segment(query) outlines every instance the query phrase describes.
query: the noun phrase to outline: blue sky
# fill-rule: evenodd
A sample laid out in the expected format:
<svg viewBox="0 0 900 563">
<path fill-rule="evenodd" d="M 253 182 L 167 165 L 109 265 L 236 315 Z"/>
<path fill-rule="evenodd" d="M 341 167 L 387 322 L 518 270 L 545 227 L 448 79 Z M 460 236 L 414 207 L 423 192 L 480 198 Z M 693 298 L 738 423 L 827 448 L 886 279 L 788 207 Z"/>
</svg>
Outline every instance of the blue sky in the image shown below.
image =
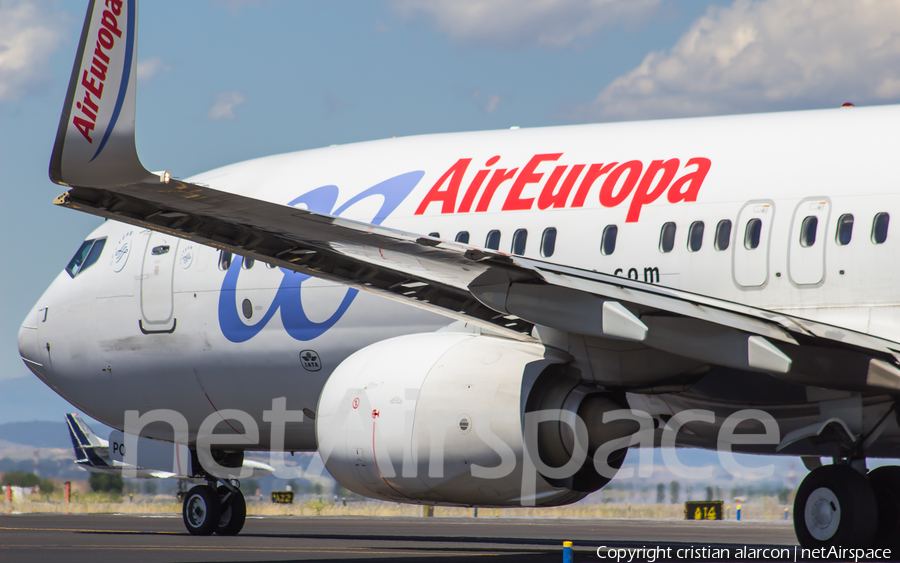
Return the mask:
<svg viewBox="0 0 900 563">
<path fill-rule="evenodd" d="M 145 167 L 184 177 L 225 164 L 270 154 L 386 137 L 439 132 L 828 107 L 851 101 L 861 104 L 898 103 L 900 95 L 900 3 L 890 0 L 859 2 L 796 0 L 721 1 L 625 0 L 472 0 L 464 2 L 404 0 L 339 2 L 207 1 L 179 2 L 158 0 L 141 4 L 138 23 L 137 145 Z M 23 317 L 99 220 L 50 205 L 63 189 L 49 182 L 46 169 L 87 4 L 86 0 L 36 3 L 0 0 L 0 158 L 3 200 L 0 223 L 6 247 L 0 271 L 0 380 L 29 375 L 16 352 L 16 334 Z M 23 416 L 59 420 L 65 405 L 29 388 L 18 400 Z"/>
</svg>

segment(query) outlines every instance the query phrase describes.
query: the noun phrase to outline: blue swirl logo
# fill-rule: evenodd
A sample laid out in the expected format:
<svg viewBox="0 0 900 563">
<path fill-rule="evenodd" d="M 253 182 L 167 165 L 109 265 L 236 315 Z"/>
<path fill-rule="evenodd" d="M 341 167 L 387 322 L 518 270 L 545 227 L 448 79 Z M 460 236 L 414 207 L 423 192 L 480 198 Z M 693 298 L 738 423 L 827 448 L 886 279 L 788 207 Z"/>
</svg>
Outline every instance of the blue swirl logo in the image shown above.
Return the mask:
<svg viewBox="0 0 900 563">
<path fill-rule="evenodd" d="M 128 260 L 130 254 L 132 235 L 133 231 L 129 231 L 123 235 L 117 243 L 116 247 L 111 256 L 110 265 L 113 268 L 114 272 L 121 272 L 124 268 Z"/>
<path fill-rule="evenodd" d="M 219 324 L 224 336 L 231 342 L 246 342 L 261 332 L 279 309 L 284 330 L 293 338 L 299 341 L 310 341 L 320 336 L 336 324 L 345 313 L 358 293 L 356 289 L 348 288 L 336 311 L 326 321 L 316 322 L 309 319 L 303 307 L 301 299 L 302 284 L 312 276 L 280 268 L 283 277 L 272 303 L 261 319 L 253 325 L 248 325 L 242 320 L 236 301 L 237 285 L 243 262 L 242 257 L 236 256 L 229 267 L 221 288 L 218 309 Z M 306 209 L 314 212 L 338 216 L 355 204 L 370 197 L 383 197 L 383 203 L 370 223 L 380 225 L 408 196 L 424 175 L 424 171 L 414 171 L 391 178 L 362 192 L 335 209 L 339 193 L 338 187 L 334 185 L 323 186 L 306 193 L 289 202 L 290 206 L 305 205 Z"/>
</svg>

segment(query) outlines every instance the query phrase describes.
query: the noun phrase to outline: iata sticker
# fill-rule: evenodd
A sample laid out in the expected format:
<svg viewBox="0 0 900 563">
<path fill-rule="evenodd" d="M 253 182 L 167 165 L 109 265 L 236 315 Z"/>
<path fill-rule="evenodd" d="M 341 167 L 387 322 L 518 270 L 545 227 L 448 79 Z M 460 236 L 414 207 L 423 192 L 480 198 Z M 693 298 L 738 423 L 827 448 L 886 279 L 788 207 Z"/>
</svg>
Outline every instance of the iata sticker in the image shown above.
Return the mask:
<svg viewBox="0 0 900 563">
<path fill-rule="evenodd" d="M 321 363 L 318 353 L 312 350 L 305 350 L 300 353 L 300 360 L 303 367 L 308 371 L 319 371 L 321 368 Z"/>
</svg>

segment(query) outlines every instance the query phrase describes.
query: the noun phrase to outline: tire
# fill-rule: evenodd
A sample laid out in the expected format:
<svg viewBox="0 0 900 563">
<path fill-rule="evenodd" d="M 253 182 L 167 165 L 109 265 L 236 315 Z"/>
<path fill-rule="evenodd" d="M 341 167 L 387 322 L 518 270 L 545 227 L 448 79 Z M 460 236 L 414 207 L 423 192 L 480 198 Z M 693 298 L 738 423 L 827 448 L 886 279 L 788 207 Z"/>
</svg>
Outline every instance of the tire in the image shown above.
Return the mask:
<svg viewBox="0 0 900 563">
<path fill-rule="evenodd" d="M 876 530 L 877 508 L 875 497 L 867 479 L 857 471 L 846 465 L 828 465 L 816 469 L 805 478 L 797 492 L 794 504 L 794 526 L 796 535 L 802 547 L 809 549 L 836 546 L 865 548 L 870 546 Z"/>
<path fill-rule="evenodd" d="M 882 466 L 869 472 L 868 479 L 876 499 L 878 514 L 878 522 L 873 545 L 878 548 L 889 548 L 895 553 L 900 552 L 900 466 Z"/>
<path fill-rule="evenodd" d="M 219 521 L 215 533 L 221 536 L 235 536 L 242 530 L 246 517 L 246 503 L 242 493 L 239 489 L 232 497 L 229 506 L 221 507 Z M 230 492 L 225 486 L 219 486 L 217 490 L 220 499 Z"/>
<path fill-rule="evenodd" d="M 216 529 L 220 520 L 220 508 L 218 495 L 214 489 L 207 485 L 196 485 L 185 495 L 183 503 L 183 518 L 185 526 L 191 535 L 204 536 L 211 535 Z"/>
</svg>

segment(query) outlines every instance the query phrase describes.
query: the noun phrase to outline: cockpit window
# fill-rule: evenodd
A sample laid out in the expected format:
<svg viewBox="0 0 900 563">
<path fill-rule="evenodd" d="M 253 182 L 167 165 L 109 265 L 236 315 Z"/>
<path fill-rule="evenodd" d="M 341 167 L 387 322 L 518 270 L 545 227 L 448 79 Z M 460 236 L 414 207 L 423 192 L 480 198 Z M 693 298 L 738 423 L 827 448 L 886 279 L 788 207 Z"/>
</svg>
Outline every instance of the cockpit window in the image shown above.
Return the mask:
<svg viewBox="0 0 900 563">
<path fill-rule="evenodd" d="M 107 238 L 103 238 L 88 240 L 84 241 L 64 270 L 73 278 L 97 262 L 101 254 Z"/>
</svg>

